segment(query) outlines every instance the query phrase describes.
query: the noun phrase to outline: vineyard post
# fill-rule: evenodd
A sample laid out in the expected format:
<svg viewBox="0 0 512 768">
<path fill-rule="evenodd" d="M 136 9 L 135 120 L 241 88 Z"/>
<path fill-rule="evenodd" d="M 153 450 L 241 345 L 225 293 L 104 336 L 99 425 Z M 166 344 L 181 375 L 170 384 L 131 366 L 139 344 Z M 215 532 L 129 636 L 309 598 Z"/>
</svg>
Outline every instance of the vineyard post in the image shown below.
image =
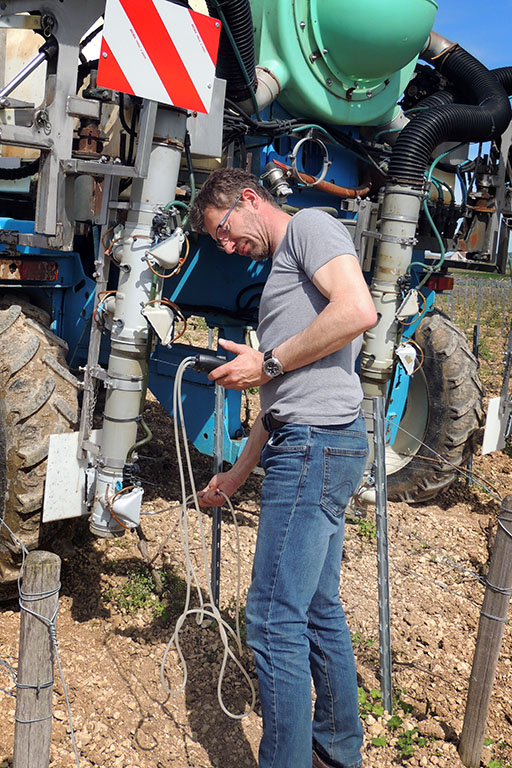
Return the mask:
<svg viewBox="0 0 512 768">
<path fill-rule="evenodd" d="M 502 507 L 498 520 L 498 526 L 486 584 L 471 674 L 464 721 L 459 748 L 459 753 L 463 764 L 469 768 L 479 768 L 484 735 L 497 664 L 512 591 L 512 495 L 508 495 L 502 502 Z"/>
<path fill-rule="evenodd" d="M 54 622 L 57 611 L 61 560 L 56 554 L 42 551 L 33 551 L 27 555 L 24 567 L 20 602 L 21 610 L 14 743 L 13 768 L 48 768 L 52 720 L 52 706 L 54 647 Z"/>
</svg>

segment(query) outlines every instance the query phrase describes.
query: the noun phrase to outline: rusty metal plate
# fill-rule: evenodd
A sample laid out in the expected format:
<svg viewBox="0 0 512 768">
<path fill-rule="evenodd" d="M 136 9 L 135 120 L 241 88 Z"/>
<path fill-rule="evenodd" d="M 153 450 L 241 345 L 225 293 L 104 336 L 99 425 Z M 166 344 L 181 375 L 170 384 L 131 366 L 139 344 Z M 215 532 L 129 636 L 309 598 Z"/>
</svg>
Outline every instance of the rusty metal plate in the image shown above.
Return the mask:
<svg viewBox="0 0 512 768">
<path fill-rule="evenodd" d="M 23 259 L 13 258 L 15 259 L 0 258 L 0 280 L 19 281 L 55 282 L 58 277 L 58 264 L 54 261 Z"/>
</svg>

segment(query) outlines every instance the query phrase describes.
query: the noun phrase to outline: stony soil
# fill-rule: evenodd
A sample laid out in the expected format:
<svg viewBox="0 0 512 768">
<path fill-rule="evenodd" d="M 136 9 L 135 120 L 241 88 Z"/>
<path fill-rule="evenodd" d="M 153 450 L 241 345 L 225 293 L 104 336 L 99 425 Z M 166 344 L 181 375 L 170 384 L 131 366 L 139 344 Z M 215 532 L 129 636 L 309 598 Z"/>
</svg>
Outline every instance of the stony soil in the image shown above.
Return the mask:
<svg viewBox="0 0 512 768">
<path fill-rule="evenodd" d="M 157 484 L 147 488 L 143 526 L 152 567 L 164 575 L 164 595 L 146 591 L 140 598 L 135 586 L 143 562 L 135 533 L 113 541 L 100 541 L 91 537 L 84 522 L 75 523 L 72 549 L 62 544 L 62 587 L 58 625 L 60 655 L 70 702 L 81 768 L 242 768 L 255 768 L 261 724 L 258 708 L 244 720 L 230 720 L 219 708 L 216 689 L 222 653 L 218 632 L 209 621 L 204 628 L 190 618 L 181 632 L 181 644 L 189 667 L 185 692 L 170 696 L 161 687 L 159 666 L 183 603 L 185 570 L 178 525 L 179 492 L 170 421 L 154 401 L 147 406 L 155 438 L 142 472 Z M 434 765 L 456 768 L 461 764 L 457 754 L 483 590 L 479 578 L 486 570 L 500 504 L 477 487 L 460 481 L 433 504 L 414 507 L 403 503 L 389 503 L 390 575 L 395 719 L 381 714 L 378 697 L 379 644 L 375 538 L 372 532 L 373 515 L 348 524 L 341 593 L 353 635 L 361 687 L 366 694 L 364 755 L 367 766 Z M 497 767 L 512 762 L 512 674 L 512 632 L 507 624 L 485 736 L 493 742 L 483 750 L 483 763 Z M 234 500 L 240 535 L 242 596 L 248 588 L 257 527 L 259 478 L 254 476 Z M 55 686 L 50 766 L 57 768 L 75 766 L 62 685 L 58 680 Z M 233 522 L 226 513 L 222 527 L 221 606 L 226 617 L 233 619 L 236 575 L 236 540 Z M 15 702 L 12 684 L 6 674 L 0 696 L 0 766 L 11 766 Z M 475 470 L 503 496 L 512 492 L 512 461 L 504 454 L 476 459 Z M 20 616 L 15 602 L 3 606 L 0 628 L 0 654 L 15 666 Z M 236 712 L 246 711 L 251 697 L 239 672 L 230 664 L 222 687 L 226 707 Z M 190 547 L 192 562 L 200 571 L 202 562 L 197 518 L 190 512 Z M 170 686 L 180 686 L 183 673 L 173 650 L 166 665 Z M 211 459 L 193 454 L 198 486 L 209 478 Z M 242 660 L 253 678 L 254 669 L 249 651 L 245 647 Z M 202 518 L 209 541 L 210 519 L 203 512 Z"/>
<path fill-rule="evenodd" d="M 200 627 L 192 616 L 183 627 L 179 639 L 189 668 L 185 692 L 169 696 L 160 683 L 160 663 L 184 603 L 186 570 L 178 523 L 181 499 L 171 421 L 154 400 L 149 402 L 146 415 L 155 436 L 141 461 L 141 475 L 155 485 L 146 484 L 143 525 L 150 567 L 145 566 L 135 533 L 110 542 L 93 539 L 84 520 L 72 525 L 72 546 L 63 540 L 56 549 L 62 558 L 62 586 L 58 624 L 60 656 L 69 697 L 81 768 L 255 768 L 262 723 L 258 707 L 244 719 L 231 720 L 222 712 L 217 699 L 217 682 L 223 654 L 218 631 L 209 620 Z M 390 578 L 394 700 L 394 719 L 383 713 L 380 702 L 377 570 L 373 512 L 364 519 L 351 518 L 347 526 L 341 594 L 352 632 L 360 681 L 365 734 L 364 765 L 382 768 L 393 765 L 462 767 L 457 753 L 484 588 L 481 581 L 487 570 L 501 502 L 478 486 L 461 479 L 433 503 L 426 505 L 389 504 Z M 512 630 L 506 624 L 486 729 L 482 762 L 490 768 L 512 767 Z M 254 476 L 234 499 L 240 541 L 242 602 L 248 587 L 257 529 L 259 477 Z M 62 682 L 55 681 L 50 764 L 52 768 L 72 768 L 75 764 Z M 221 608 L 224 617 L 233 622 L 237 571 L 235 526 L 228 512 L 222 522 Z M 474 470 L 501 499 L 512 492 L 512 459 L 504 452 L 474 459 Z M 0 675 L 0 768 L 12 765 L 15 702 L 14 687 L 8 675 Z M 16 667 L 20 613 L 16 602 L 1 606 L 0 658 Z M 230 662 L 222 689 L 224 704 L 237 714 L 248 710 L 251 695 L 238 669 Z M 189 520 L 189 546 L 192 564 L 201 572 L 202 556 L 198 518 L 191 508 Z M 173 649 L 166 664 L 167 685 L 179 689 L 184 672 Z M 192 452 L 198 488 L 210 478 L 212 460 Z M 244 646 L 242 660 L 252 679 L 255 675 L 250 651 Z M 149 576 L 151 568 L 162 579 L 163 594 L 158 595 Z M 496 371 L 488 377 L 493 395 L 502 383 Z M 211 520 L 204 512 L 201 516 L 209 548 Z M 199 579 L 205 589 L 206 576 Z"/>
</svg>

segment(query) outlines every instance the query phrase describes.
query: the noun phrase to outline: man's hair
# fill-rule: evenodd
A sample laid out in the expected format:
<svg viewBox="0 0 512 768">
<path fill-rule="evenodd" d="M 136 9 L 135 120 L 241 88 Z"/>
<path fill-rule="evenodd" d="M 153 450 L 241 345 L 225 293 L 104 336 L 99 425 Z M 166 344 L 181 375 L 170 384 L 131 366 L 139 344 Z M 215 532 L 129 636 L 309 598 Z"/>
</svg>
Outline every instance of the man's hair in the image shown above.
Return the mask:
<svg viewBox="0 0 512 768">
<path fill-rule="evenodd" d="M 260 198 L 274 205 L 277 205 L 268 190 L 261 185 L 257 177 L 250 173 L 239 168 L 222 168 L 212 173 L 203 185 L 195 200 L 190 213 L 190 222 L 193 229 L 198 232 L 204 232 L 204 218 L 205 210 L 209 207 L 221 209 L 228 208 L 232 206 L 236 198 L 244 188 L 249 188 L 255 191 Z"/>
</svg>

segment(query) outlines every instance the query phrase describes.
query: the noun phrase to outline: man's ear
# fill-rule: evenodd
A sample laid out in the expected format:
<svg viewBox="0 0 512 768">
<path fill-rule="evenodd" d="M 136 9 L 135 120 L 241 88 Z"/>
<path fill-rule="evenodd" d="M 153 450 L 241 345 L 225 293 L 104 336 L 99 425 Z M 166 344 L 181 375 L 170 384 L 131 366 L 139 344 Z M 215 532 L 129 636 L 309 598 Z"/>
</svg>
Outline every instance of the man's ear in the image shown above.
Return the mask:
<svg viewBox="0 0 512 768">
<path fill-rule="evenodd" d="M 258 209 L 262 201 L 262 199 L 252 188 L 248 187 L 242 190 L 242 199 L 246 202 L 250 203 L 253 208 Z"/>
</svg>

